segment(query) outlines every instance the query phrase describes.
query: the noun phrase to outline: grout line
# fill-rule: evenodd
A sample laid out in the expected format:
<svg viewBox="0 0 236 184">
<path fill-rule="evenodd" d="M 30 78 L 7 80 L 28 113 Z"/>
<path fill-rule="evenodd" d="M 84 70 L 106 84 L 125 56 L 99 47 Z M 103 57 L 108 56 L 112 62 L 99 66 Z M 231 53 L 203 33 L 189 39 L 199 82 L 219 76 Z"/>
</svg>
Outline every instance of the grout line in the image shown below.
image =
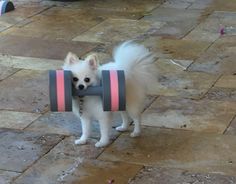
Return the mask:
<svg viewBox="0 0 236 184">
<path fill-rule="evenodd" d="M 135 165 L 140 165 L 141 167 L 133 177 L 129 179 L 128 183 L 130 183 L 130 182 L 135 180 L 135 179 L 141 171 L 142 170 L 146 167 L 145 166 L 141 164 L 137 164 Z"/>
<path fill-rule="evenodd" d="M 224 130 L 222 134 L 225 135 L 228 129 L 231 125 L 234 119 L 236 119 L 236 115 L 234 115 L 232 119 L 230 121 L 228 125 L 225 130 Z"/>
<path fill-rule="evenodd" d="M 207 91 L 200 96 L 199 99 L 200 100 L 204 98 L 207 93 L 208 95 L 208 93 L 215 85 L 223 75 L 224 74 L 222 74 L 218 76 L 211 86 L 212 87 L 209 87 Z"/>
<path fill-rule="evenodd" d="M 136 20 L 141 20 L 148 15 L 145 14 L 150 14 L 154 11 L 159 9 L 164 2 L 161 2 L 161 3 L 157 5 L 157 6 L 152 9 L 148 11 L 143 12 L 142 16 Z"/>
<path fill-rule="evenodd" d="M 18 112 L 26 113 L 37 114 L 44 114 L 44 112 L 41 112 L 43 113 L 29 111 L 18 110 L 14 109 L 16 110 L 12 109 L 0 109 L 0 111 L 5 111 Z M 46 111 L 45 112 L 49 112 L 47 111 Z"/>
<path fill-rule="evenodd" d="M 154 99 L 145 107 L 141 113 L 145 112 L 157 99 L 161 96 L 156 95 L 152 95 L 154 96 Z"/>
<path fill-rule="evenodd" d="M 23 69 L 18 68 L 8 67 L 11 68 L 16 69 L 16 71 L 9 75 L 5 78 L 1 80 L 0 79 L 0 83 L 9 78 L 18 72 L 19 72 Z M 1 110 L 1 109 L 0 108 L 0 110 Z"/>
<path fill-rule="evenodd" d="M 16 173 L 22 174 L 22 172 L 12 170 L 4 169 L 0 169 L 0 171 L 15 172 Z"/>
<path fill-rule="evenodd" d="M 102 151 L 100 152 L 102 153 L 100 153 L 93 159 L 97 160 L 99 160 L 97 159 L 101 156 L 100 155 L 104 153 L 107 148 L 108 150 L 109 146 L 110 148 L 112 144 L 124 133 L 127 133 L 125 132 L 119 132 L 119 135 L 113 140 L 111 142 L 108 146 L 104 147 Z"/>
<path fill-rule="evenodd" d="M 38 113 L 41 114 L 40 116 L 30 123 L 25 127 L 21 130 L 25 130 L 34 123 L 40 118 L 44 115 L 49 112 L 49 110 L 42 113 Z"/>
<path fill-rule="evenodd" d="M 46 152 L 44 152 L 46 153 L 42 155 L 36 160 L 29 165 L 27 167 L 25 170 L 23 170 L 21 174 L 13 179 L 11 182 L 11 183 L 14 182 L 28 170 L 39 161 L 46 155 L 54 148 L 61 142 L 66 138 L 64 135 L 57 134 L 57 135 L 62 136 L 63 136 L 61 140 L 59 141 Z"/>
<path fill-rule="evenodd" d="M 36 13 L 31 15 L 32 16 L 27 17 L 20 21 L 4 29 L 0 31 L 0 33 L 4 33 L 3 32 L 12 28 L 17 25 L 18 25 L 23 22 L 26 21 L 26 20 L 38 15 L 45 11 L 46 11 L 54 7 L 54 5 L 52 6 L 50 6 Z"/>
<path fill-rule="evenodd" d="M 53 9 L 51 8 L 55 7 L 55 5 L 52 5 L 48 7 L 32 15 L 26 18 L 31 18 L 44 12 L 50 10 L 48 9 Z"/>
<path fill-rule="evenodd" d="M 206 49 L 202 51 L 202 54 L 206 53 L 209 49 L 219 38 L 216 39 L 216 40 L 209 44 L 207 48 Z M 194 59 L 192 63 L 186 68 L 186 71 L 192 72 L 190 71 L 189 70 L 189 69 L 196 61 L 199 57 L 195 59 Z M 194 71 L 197 72 L 202 72 L 200 71 Z M 204 72 L 202 73 L 206 73 L 208 72 Z"/>
<path fill-rule="evenodd" d="M 207 11 L 207 8 L 204 9 L 199 11 L 202 11 L 203 15 L 201 14 L 196 21 L 197 21 L 197 24 L 184 35 L 182 35 L 184 36 L 180 38 L 182 39 L 186 37 L 186 36 L 196 28 L 202 23 L 206 21 L 205 20 L 214 12 L 212 11 L 206 14 L 208 15 L 206 16 L 202 19 L 201 18 L 204 14 L 205 12 L 203 11 Z M 191 10 L 193 9 L 188 9 L 191 5 L 192 7 L 192 3 L 186 10 Z"/>
<path fill-rule="evenodd" d="M 192 9 L 188 9 L 195 3 L 191 2 L 188 4 L 190 5 L 186 7 L 185 10 L 190 10 Z"/>
</svg>

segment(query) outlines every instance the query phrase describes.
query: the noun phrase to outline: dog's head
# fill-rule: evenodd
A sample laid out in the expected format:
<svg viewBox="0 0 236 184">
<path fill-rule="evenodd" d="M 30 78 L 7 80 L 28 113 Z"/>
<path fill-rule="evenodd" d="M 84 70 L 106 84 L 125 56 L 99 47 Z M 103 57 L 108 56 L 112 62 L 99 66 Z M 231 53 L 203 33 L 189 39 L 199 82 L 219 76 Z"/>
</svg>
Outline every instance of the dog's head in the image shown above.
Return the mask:
<svg viewBox="0 0 236 184">
<path fill-rule="evenodd" d="M 72 76 L 73 84 L 76 89 L 80 89 L 81 90 L 85 89 L 89 86 L 97 85 L 98 81 L 98 74 L 97 69 L 98 71 L 99 62 L 96 55 L 94 54 L 90 55 L 83 60 L 79 58 L 74 54 L 70 52 L 66 55 L 65 62 L 62 68 L 64 69 L 62 70 L 68 70 L 72 72 L 73 78 Z"/>
</svg>

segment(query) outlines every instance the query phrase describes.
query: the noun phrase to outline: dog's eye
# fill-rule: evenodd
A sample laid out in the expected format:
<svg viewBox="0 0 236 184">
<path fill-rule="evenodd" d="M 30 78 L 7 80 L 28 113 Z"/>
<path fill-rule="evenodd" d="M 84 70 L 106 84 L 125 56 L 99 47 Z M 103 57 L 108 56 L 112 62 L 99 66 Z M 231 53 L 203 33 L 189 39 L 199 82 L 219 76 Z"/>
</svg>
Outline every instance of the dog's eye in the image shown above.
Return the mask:
<svg viewBox="0 0 236 184">
<path fill-rule="evenodd" d="M 86 78 L 83 80 L 87 83 L 90 82 L 90 78 L 86 77 L 88 78 Z"/>
<path fill-rule="evenodd" d="M 73 77 L 73 81 L 76 82 L 79 80 L 77 77 Z"/>
</svg>

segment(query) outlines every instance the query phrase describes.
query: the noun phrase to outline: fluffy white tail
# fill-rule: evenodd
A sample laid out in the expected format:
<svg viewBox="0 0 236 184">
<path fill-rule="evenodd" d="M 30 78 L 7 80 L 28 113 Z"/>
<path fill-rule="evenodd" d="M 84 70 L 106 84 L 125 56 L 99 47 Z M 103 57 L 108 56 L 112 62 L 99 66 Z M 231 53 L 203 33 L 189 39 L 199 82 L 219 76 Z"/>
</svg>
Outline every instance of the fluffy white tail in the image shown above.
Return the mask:
<svg viewBox="0 0 236 184">
<path fill-rule="evenodd" d="M 113 55 L 115 62 L 116 68 L 120 69 L 125 71 L 126 79 L 130 80 L 134 80 L 139 86 L 147 89 L 146 92 L 147 93 L 152 90 L 155 84 L 156 84 L 157 77 L 157 71 L 154 62 L 156 58 L 155 55 L 142 45 L 135 43 L 131 41 L 127 41 L 122 44 L 115 49 Z"/>
</svg>

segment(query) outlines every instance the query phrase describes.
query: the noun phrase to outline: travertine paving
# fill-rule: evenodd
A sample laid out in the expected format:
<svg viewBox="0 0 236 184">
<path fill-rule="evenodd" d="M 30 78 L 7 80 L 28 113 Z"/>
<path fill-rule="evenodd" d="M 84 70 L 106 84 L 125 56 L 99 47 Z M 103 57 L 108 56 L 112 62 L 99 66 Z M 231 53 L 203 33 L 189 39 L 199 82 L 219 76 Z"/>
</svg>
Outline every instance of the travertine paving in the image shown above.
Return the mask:
<svg viewBox="0 0 236 184">
<path fill-rule="evenodd" d="M 43 155 L 46 153 L 59 142 L 62 140 L 63 136 L 54 134 L 41 134 L 34 132 L 21 131 L 15 130 L 6 129 L 2 129 L 0 130 L 1 138 L 0 143 L 1 147 L 0 154 L 1 152 L 0 166 L 1 164 L 0 169 L 3 170 L 9 171 L 22 172 L 25 170 L 32 164 L 36 161 Z"/>
<path fill-rule="evenodd" d="M 129 183 L 134 184 L 139 184 L 148 183 L 152 184 L 161 183 L 169 184 L 184 183 L 191 183 L 218 184 L 223 184 L 221 183 L 227 184 L 234 183 L 236 182 L 236 178 L 234 177 L 225 176 L 221 175 L 213 174 L 206 174 L 187 172 L 189 171 L 178 169 L 162 168 L 156 167 L 146 167 L 140 171 L 135 177 L 136 178 Z"/>
<path fill-rule="evenodd" d="M 236 184 L 236 38 L 236 0 L 138 0 L 134 1 L 114 0 L 78 0 L 68 1 L 46 0 L 14 0 L 15 10 L 0 16 L 0 184 L 126 184 Z M 81 136 L 81 122 L 72 112 L 62 113 L 49 112 L 48 70 L 60 69 L 67 52 L 71 51 L 83 58 L 92 53 L 96 53 L 101 63 L 112 61 L 112 50 L 115 45 L 123 41 L 131 39 L 141 43 L 156 54 L 156 66 L 157 76 L 154 90 L 150 93 L 145 102 L 141 118 L 142 122 L 142 133 L 140 137 L 134 138 L 129 137 L 132 125 L 128 131 L 123 133 L 118 132 L 114 129 L 122 123 L 119 113 L 115 114 L 112 121 L 111 140 L 110 145 L 105 148 L 98 148 L 94 146 L 100 135 L 98 122 L 93 121 L 93 133 L 87 144 L 82 146 L 75 145 L 74 141 Z M 219 30 L 224 27 L 231 30 L 222 35 Z"/>
<path fill-rule="evenodd" d="M 199 101 L 188 99 L 179 98 L 173 97 L 160 97 L 143 113 L 142 118 L 142 124 L 144 125 L 162 127 L 181 129 L 185 129 L 203 132 L 223 133 L 230 123 L 233 118 L 235 114 L 236 103 L 234 101 L 233 103 L 225 101 L 215 101 L 204 99 Z"/>
<path fill-rule="evenodd" d="M 135 139 L 130 139 L 129 133 L 124 133 L 109 147 L 97 158 L 101 160 L 119 161 L 150 166 L 156 166 L 186 169 L 192 171 L 201 172 L 218 173 L 235 176 L 236 175 L 235 171 L 236 167 L 235 163 L 236 157 L 234 153 L 236 148 L 235 144 L 236 140 L 234 136 L 223 136 L 216 134 L 210 134 L 179 130 L 165 129 L 161 129 L 153 127 L 143 127 L 143 131 L 142 136 Z"/>
</svg>

